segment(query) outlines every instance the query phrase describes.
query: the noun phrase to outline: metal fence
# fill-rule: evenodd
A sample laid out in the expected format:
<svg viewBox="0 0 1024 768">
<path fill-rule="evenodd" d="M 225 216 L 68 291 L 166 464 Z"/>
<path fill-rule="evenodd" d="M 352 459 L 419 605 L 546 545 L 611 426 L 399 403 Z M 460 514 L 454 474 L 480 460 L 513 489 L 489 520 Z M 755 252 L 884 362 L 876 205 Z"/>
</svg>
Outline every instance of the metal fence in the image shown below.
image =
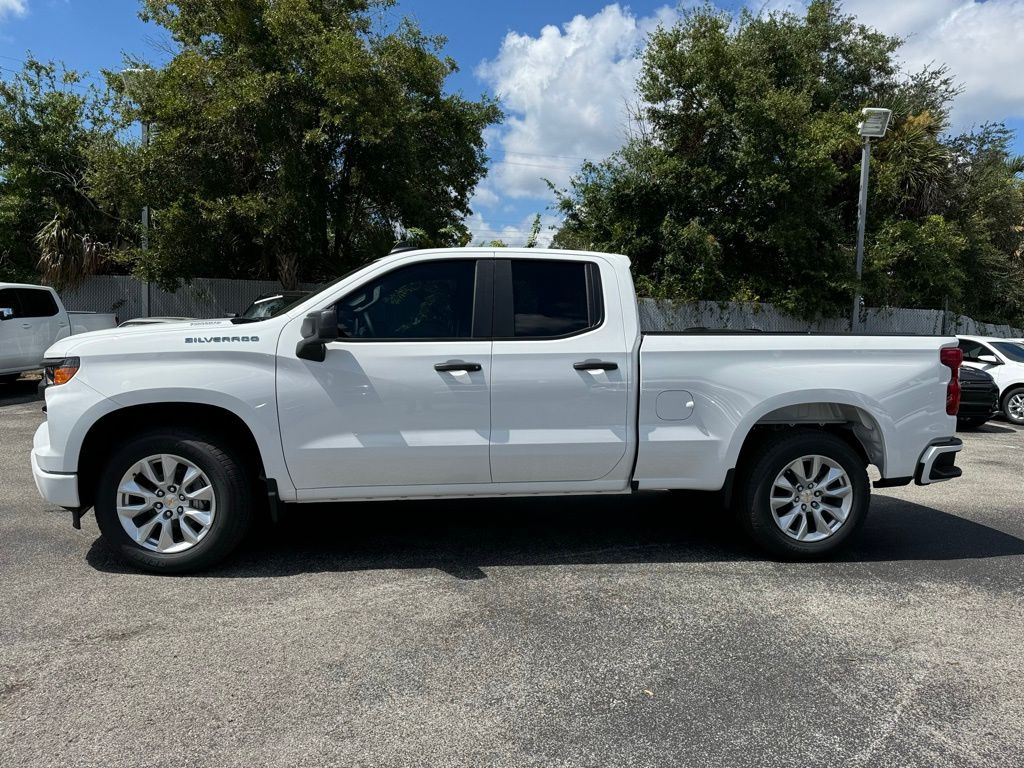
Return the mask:
<svg viewBox="0 0 1024 768">
<path fill-rule="evenodd" d="M 61 293 L 68 309 L 116 313 L 121 320 L 149 316 L 176 316 L 200 318 L 215 318 L 242 311 L 258 296 L 282 290 L 278 282 L 199 278 L 171 292 L 129 276 L 98 276 L 87 279 L 77 290 Z M 767 332 L 792 332 L 849 333 L 849 318 L 822 318 L 808 321 L 784 313 L 769 304 L 726 302 L 677 303 L 663 300 L 640 299 L 640 326 L 647 331 L 682 330 L 696 327 L 737 330 L 755 329 Z M 1024 337 L 1024 330 L 1008 326 L 983 323 L 947 311 L 895 308 L 869 308 L 864 311 L 860 333 L 896 333 L 912 335 L 950 335 L 958 333 L 1015 338 Z M 303 289 L 312 289 L 314 284 L 302 284 Z"/>
<path fill-rule="evenodd" d="M 275 281 L 264 281 L 198 278 L 172 292 L 129 276 L 95 276 L 87 279 L 77 290 L 62 292 L 61 297 L 69 310 L 80 311 L 113 312 L 122 320 L 144 317 L 167 316 L 199 318 L 217 318 L 233 313 L 240 313 L 259 296 L 282 290 L 281 284 Z M 300 289 L 312 289 L 316 284 L 301 284 Z"/>
<path fill-rule="evenodd" d="M 712 329 L 757 330 L 768 332 L 809 332 L 843 334 L 850 332 L 850 318 L 822 318 L 807 320 L 785 314 L 770 304 L 727 302 L 703 302 L 681 303 L 646 298 L 639 301 L 641 328 L 650 331 L 677 331 L 699 327 Z M 1024 330 L 1005 325 L 998 325 L 980 322 L 968 317 L 942 310 L 895 308 L 866 308 L 862 314 L 859 333 L 890 333 L 910 335 L 950 335 L 961 334 L 1015 338 L 1024 337 Z"/>
</svg>

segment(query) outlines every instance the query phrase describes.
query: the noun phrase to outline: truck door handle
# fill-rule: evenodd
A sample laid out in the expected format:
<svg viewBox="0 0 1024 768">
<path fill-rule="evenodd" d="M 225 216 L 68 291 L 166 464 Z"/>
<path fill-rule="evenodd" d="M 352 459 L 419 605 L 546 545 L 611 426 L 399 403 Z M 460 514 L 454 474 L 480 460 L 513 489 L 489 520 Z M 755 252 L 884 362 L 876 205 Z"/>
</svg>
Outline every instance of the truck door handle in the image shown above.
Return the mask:
<svg viewBox="0 0 1024 768">
<path fill-rule="evenodd" d="M 452 361 L 453 362 L 438 363 L 434 365 L 434 369 L 439 372 L 457 372 L 461 371 L 468 372 L 477 372 L 482 370 L 481 364 L 477 363 L 472 363 Z"/>
<path fill-rule="evenodd" d="M 22 328 L 27 329 L 31 328 L 33 324 L 29 323 L 22 323 Z"/>
<path fill-rule="evenodd" d="M 597 370 L 610 371 L 619 369 L 617 363 L 595 360 L 591 361 L 575 362 L 572 367 L 576 370 L 592 371 Z"/>
</svg>

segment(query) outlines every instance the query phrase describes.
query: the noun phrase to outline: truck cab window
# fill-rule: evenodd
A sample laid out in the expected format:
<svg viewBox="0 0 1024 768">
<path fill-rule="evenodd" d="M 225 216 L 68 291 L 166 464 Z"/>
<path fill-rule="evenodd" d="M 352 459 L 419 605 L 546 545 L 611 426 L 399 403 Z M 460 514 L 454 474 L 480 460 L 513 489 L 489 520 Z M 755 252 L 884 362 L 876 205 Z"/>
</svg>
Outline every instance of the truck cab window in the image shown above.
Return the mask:
<svg viewBox="0 0 1024 768">
<path fill-rule="evenodd" d="M 600 323 L 600 317 L 593 317 L 588 299 L 587 264 L 583 262 L 546 260 L 513 260 L 511 264 L 512 278 L 512 299 L 514 318 L 514 337 L 519 338 L 558 337 L 582 331 Z"/>
<path fill-rule="evenodd" d="M 476 263 L 474 259 L 460 259 L 418 263 L 397 269 L 371 281 L 338 301 L 337 308 L 339 327 L 349 338 L 386 340 L 397 339 L 467 339 L 472 337 L 472 325 Z"/>
<path fill-rule="evenodd" d="M 22 316 L 22 312 L 20 304 L 18 300 L 17 293 L 14 289 L 4 289 L 0 291 L 0 308 L 12 310 L 8 318 L 9 319 Z"/>
<path fill-rule="evenodd" d="M 59 310 L 51 293 L 47 290 L 35 289 L 15 289 L 21 304 L 21 317 L 51 317 L 58 314 Z"/>
</svg>

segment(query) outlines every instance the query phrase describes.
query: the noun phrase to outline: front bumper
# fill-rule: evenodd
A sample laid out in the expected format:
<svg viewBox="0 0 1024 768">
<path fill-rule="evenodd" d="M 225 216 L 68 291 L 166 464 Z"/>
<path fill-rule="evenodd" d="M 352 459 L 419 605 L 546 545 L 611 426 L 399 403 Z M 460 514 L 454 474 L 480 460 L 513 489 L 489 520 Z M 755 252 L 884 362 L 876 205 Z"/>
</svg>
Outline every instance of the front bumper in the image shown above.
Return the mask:
<svg viewBox="0 0 1024 768">
<path fill-rule="evenodd" d="M 925 485 L 957 478 L 962 475 L 962 470 L 955 465 L 956 454 L 962 449 L 964 443 L 958 438 L 953 437 L 932 444 L 927 447 L 920 457 L 914 477 L 916 484 Z"/>
<path fill-rule="evenodd" d="M 63 507 L 74 508 L 80 507 L 77 473 L 60 473 L 43 470 L 40 465 L 40 456 L 50 456 L 48 424 L 44 422 L 37 430 L 34 437 L 31 455 L 31 467 L 36 487 L 41 496 L 49 503 Z"/>
</svg>

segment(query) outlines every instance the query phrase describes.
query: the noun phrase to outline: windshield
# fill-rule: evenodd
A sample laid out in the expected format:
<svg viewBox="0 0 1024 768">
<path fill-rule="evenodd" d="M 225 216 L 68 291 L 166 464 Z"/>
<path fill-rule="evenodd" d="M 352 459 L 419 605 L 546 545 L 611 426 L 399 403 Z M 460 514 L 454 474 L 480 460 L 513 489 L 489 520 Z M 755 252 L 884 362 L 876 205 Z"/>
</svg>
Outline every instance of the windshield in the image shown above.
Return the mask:
<svg viewBox="0 0 1024 768">
<path fill-rule="evenodd" d="M 307 297 L 309 293 L 300 293 L 296 294 L 277 294 L 257 299 L 240 315 L 238 319 L 249 320 L 261 320 L 276 316 Z"/>
<path fill-rule="evenodd" d="M 1004 356 L 1009 359 L 1015 362 L 1024 362 L 1024 344 L 1009 342 L 993 342 L 992 346 Z"/>
<path fill-rule="evenodd" d="M 310 291 L 275 294 L 257 299 L 240 315 L 231 319 L 231 323 L 241 323 L 254 322 L 277 316 L 281 314 L 314 295 L 329 289 L 343 280 L 368 266 L 370 264 L 363 264 L 333 280 L 320 285 Z"/>
</svg>

